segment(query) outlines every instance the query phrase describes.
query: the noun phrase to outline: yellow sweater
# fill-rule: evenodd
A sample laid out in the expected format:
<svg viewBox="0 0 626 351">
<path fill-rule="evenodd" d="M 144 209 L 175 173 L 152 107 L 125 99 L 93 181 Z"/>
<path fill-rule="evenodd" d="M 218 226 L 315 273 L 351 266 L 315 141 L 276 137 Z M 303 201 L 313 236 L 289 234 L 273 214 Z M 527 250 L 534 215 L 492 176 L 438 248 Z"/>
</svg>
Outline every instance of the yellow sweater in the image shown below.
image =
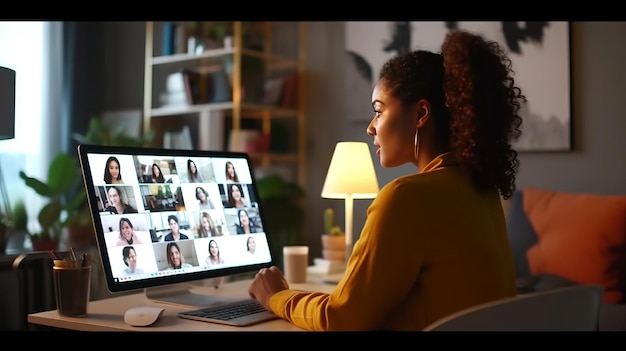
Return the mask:
<svg viewBox="0 0 626 351">
<path fill-rule="evenodd" d="M 270 300 L 271 310 L 277 315 L 304 329 L 320 331 L 351 330 L 420 330 L 441 318 L 464 308 L 497 299 L 516 295 L 514 262 L 508 240 L 504 216 L 498 193 L 495 189 L 487 194 L 479 194 L 462 173 L 451 154 L 443 154 L 433 160 L 419 173 L 398 178 L 383 187 L 368 209 L 366 222 L 347 265 L 346 274 L 331 294 L 298 291 L 289 289 L 274 294 Z"/>
</svg>

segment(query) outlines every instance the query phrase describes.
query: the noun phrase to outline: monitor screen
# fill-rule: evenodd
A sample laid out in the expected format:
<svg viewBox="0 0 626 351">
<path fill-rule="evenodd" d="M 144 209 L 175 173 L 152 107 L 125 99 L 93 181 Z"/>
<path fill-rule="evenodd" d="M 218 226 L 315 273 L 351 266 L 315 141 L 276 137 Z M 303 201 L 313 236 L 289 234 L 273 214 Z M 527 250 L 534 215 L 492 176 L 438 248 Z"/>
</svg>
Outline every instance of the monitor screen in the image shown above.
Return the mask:
<svg viewBox="0 0 626 351">
<path fill-rule="evenodd" d="M 108 289 L 112 292 L 154 287 L 256 271 L 274 264 L 268 235 L 266 231 L 252 167 L 247 154 L 235 152 L 122 147 L 91 145 L 80 145 L 77 149 Z"/>
</svg>

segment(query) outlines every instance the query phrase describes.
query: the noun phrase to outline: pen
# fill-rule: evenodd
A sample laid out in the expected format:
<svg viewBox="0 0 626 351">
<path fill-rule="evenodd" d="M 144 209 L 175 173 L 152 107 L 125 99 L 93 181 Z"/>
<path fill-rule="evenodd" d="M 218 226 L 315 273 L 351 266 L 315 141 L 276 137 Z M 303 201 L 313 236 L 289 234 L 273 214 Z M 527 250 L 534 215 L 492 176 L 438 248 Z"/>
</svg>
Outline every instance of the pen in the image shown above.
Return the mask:
<svg viewBox="0 0 626 351">
<path fill-rule="evenodd" d="M 70 247 L 69 250 L 70 255 L 70 259 L 75 262 L 77 260 L 74 252 L 73 248 Z"/>
<path fill-rule="evenodd" d="M 55 254 L 53 250 L 49 250 L 48 253 L 49 257 L 53 260 L 57 260 L 58 258 Z"/>
</svg>

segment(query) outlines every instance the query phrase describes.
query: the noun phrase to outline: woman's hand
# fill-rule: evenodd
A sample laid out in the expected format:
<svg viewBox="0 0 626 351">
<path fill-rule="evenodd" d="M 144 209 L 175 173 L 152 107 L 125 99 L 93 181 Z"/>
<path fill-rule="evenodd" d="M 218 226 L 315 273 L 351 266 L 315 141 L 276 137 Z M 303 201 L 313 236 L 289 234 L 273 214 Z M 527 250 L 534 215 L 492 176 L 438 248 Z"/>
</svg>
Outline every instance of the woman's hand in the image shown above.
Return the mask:
<svg viewBox="0 0 626 351">
<path fill-rule="evenodd" d="M 249 288 L 249 295 L 258 301 L 268 310 L 270 310 L 269 301 L 272 295 L 278 292 L 289 288 L 288 284 L 279 268 L 275 266 L 270 266 L 272 267 L 262 269 L 256 274 L 254 279 Z"/>
</svg>

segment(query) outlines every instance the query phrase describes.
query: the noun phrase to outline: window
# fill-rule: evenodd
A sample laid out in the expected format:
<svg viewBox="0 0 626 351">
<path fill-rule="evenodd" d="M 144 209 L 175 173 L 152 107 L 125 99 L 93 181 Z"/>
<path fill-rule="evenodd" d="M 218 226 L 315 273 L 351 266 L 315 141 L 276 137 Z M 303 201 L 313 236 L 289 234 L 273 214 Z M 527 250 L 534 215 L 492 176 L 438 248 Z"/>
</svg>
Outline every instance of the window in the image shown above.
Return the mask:
<svg viewBox="0 0 626 351">
<path fill-rule="evenodd" d="M 29 218 L 29 228 L 35 229 L 38 224 L 36 215 L 45 201 L 33 194 L 31 189 L 26 187 L 19 177 L 20 170 L 31 176 L 42 179 L 46 179 L 48 165 L 54 153 L 60 149 L 59 134 L 61 111 L 61 36 L 62 22 L 22 21 L 0 21 L 0 66 L 10 68 L 16 71 L 15 139 L 0 141 L 0 167 L 8 193 L 9 200 L 12 202 L 21 197 L 25 199 Z"/>
</svg>

